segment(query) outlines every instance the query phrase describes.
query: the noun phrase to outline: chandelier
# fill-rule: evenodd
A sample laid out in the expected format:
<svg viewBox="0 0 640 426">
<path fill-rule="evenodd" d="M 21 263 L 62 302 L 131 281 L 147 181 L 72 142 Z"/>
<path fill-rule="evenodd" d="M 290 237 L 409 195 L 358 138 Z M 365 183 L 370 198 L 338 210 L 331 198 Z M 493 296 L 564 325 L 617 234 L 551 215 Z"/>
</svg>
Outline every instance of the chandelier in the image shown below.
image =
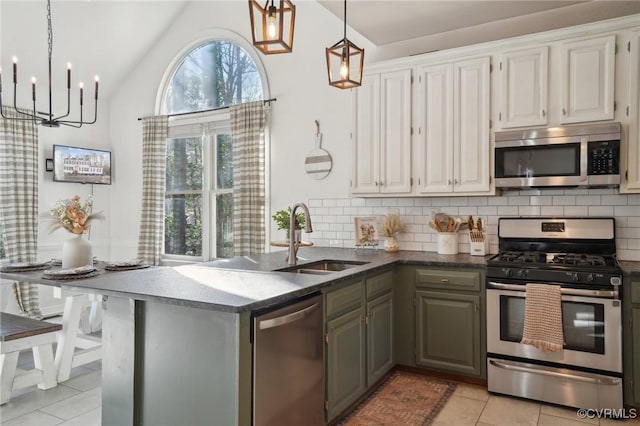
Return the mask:
<svg viewBox="0 0 640 426">
<path fill-rule="evenodd" d="M 256 0 L 248 0 L 249 5 L 251 28 L 253 44 L 258 49 L 264 54 L 269 54 L 288 53 L 292 51 L 295 19 L 295 7 L 290 0 L 279 0 L 279 7 L 274 6 L 274 0 L 267 0 L 264 7 Z"/>
<path fill-rule="evenodd" d="M 6 120 L 32 121 L 36 124 L 41 124 L 47 127 L 58 127 L 62 125 L 78 128 L 85 124 L 94 124 L 97 119 L 97 106 L 99 82 L 99 77 L 95 75 L 94 110 L 94 116 L 92 121 L 85 121 L 83 117 L 84 91 L 83 83 L 79 82 L 79 95 L 80 115 L 79 120 L 73 120 L 66 118 L 70 115 L 71 105 L 71 63 L 67 64 L 67 112 L 58 116 L 54 116 L 52 109 L 52 55 L 53 37 L 50 0 L 47 0 L 48 44 L 48 102 L 49 108 L 48 112 L 41 112 L 36 109 L 36 80 L 34 76 L 31 81 L 33 106 L 32 111 L 27 110 L 17 107 L 17 84 L 18 80 L 17 73 L 17 57 L 13 57 L 13 107 L 18 115 L 14 117 L 5 116 L 3 109 L 5 105 L 2 99 L 2 73 L 0 69 L 0 115 Z"/>
<path fill-rule="evenodd" d="M 361 86 L 364 55 L 364 49 L 359 48 L 346 37 L 346 28 L 347 24 L 346 13 L 347 0 L 344 0 L 344 34 L 342 39 L 332 46 L 326 49 L 326 58 L 329 84 L 340 89 L 346 89 Z"/>
</svg>

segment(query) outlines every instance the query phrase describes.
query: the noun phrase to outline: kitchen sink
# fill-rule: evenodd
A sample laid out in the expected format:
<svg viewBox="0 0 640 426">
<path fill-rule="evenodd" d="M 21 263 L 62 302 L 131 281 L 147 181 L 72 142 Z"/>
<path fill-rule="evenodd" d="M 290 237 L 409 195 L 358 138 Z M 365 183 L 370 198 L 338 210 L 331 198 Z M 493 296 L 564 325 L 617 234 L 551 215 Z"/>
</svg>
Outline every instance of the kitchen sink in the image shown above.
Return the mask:
<svg viewBox="0 0 640 426">
<path fill-rule="evenodd" d="M 305 264 L 297 265 L 279 269 L 277 271 L 307 274 L 315 274 L 322 275 L 329 274 L 333 272 L 341 271 L 369 263 L 370 262 L 357 261 L 335 260 L 323 260 Z"/>
</svg>

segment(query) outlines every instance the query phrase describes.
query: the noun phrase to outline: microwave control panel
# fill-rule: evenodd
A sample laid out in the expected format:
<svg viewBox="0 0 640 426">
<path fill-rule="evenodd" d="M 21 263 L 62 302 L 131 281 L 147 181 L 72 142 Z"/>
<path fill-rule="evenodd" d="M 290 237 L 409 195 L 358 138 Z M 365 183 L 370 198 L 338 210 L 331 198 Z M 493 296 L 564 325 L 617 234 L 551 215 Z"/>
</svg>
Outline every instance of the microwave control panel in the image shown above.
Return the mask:
<svg viewBox="0 0 640 426">
<path fill-rule="evenodd" d="M 619 175 L 620 151 L 620 140 L 613 140 L 611 141 L 592 141 L 588 142 L 588 175 Z"/>
</svg>

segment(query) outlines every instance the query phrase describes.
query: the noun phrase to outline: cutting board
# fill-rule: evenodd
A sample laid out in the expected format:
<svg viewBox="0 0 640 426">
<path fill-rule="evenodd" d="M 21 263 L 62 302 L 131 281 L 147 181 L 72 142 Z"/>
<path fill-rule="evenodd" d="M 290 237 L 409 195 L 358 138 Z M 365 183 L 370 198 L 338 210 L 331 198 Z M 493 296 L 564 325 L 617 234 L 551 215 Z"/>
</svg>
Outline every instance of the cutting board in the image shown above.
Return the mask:
<svg viewBox="0 0 640 426">
<path fill-rule="evenodd" d="M 322 140 L 322 135 L 319 129 L 319 123 L 316 119 L 316 130 L 315 145 L 314 149 L 309 152 L 305 159 L 305 171 L 312 179 L 319 180 L 323 179 L 331 172 L 332 166 L 332 159 L 330 153 L 321 148 Z"/>
</svg>

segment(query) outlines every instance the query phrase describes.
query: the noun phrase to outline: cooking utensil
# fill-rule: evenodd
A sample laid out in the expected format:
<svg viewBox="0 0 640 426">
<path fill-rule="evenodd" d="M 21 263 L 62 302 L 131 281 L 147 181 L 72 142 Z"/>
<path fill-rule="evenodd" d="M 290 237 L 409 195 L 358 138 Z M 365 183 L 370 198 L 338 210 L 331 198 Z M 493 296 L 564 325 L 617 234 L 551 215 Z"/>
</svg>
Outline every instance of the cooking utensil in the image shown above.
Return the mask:
<svg viewBox="0 0 640 426">
<path fill-rule="evenodd" d="M 309 152 L 305 160 L 305 171 L 312 179 L 319 180 L 324 179 L 329 174 L 332 169 L 332 159 L 330 153 L 321 148 L 322 139 L 322 135 L 320 132 L 319 124 L 318 120 L 315 120 L 316 128 L 316 133 L 315 148 Z"/>
</svg>

